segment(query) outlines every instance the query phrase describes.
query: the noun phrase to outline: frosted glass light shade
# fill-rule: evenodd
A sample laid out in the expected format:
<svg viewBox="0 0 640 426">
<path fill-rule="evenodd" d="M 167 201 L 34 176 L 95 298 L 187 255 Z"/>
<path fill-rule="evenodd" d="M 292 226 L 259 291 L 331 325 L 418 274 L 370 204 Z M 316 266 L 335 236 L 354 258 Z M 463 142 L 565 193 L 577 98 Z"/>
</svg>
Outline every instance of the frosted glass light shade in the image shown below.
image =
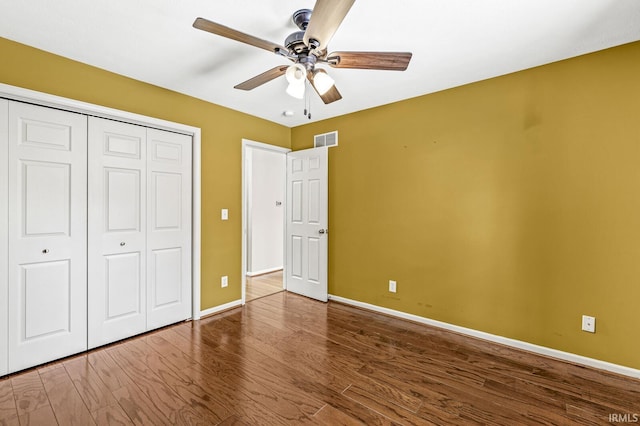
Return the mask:
<svg viewBox="0 0 640 426">
<path fill-rule="evenodd" d="M 307 72 L 306 68 L 300 64 L 293 64 L 287 68 L 285 75 L 287 81 L 291 84 L 303 82 L 305 81 Z"/>
<path fill-rule="evenodd" d="M 286 93 L 295 98 L 299 99 L 303 99 L 305 91 L 305 87 L 304 80 L 301 81 L 303 82 L 293 82 L 289 84 L 286 90 Z"/>
<path fill-rule="evenodd" d="M 335 82 L 324 70 L 319 69 L 314 72 L 313 83 L 316 89 L 320 95 L 323 95 L 334 86 Z"/>
</svg>

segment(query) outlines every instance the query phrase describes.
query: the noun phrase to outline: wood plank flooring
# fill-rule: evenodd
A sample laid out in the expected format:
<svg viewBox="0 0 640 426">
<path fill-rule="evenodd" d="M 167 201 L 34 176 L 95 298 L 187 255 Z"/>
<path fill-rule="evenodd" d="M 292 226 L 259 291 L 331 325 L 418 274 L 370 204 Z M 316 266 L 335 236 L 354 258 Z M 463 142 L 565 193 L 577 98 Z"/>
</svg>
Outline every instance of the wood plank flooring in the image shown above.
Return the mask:
<svg viewBox="0 0 640 426">
<path fill-rule="evenodd" d="M 247 276 L 246 289 L 245 297 L 247 302 L 259 298 L 283 291 L 283 270 L 252 277 Z"/>
<path fill-rule="evenodd" d="M 284 291 L 252 301 L 246 305 L 199 321 L 182 323 L 37 368 L 0 379 L 0 425 L 77 425 L 277 425 L 300 424 L 342 425 L 601 425 L 617 420 L 635 420 L 640 413 L 640 381 L 555 360 L 433 328 L 331 302 L 323 304 Z"/>
</svg>

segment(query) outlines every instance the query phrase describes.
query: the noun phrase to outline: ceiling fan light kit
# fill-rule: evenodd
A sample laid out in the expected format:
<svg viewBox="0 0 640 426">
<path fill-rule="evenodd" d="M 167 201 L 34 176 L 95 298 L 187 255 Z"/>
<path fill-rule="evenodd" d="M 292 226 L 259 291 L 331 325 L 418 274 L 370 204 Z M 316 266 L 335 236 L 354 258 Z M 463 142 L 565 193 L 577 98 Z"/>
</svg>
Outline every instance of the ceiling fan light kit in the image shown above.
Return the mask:
<svg viewBox="0 0 640 426">
<path fill-rule="evenodd" d="M 298 63 L 292 65 L 288 67 L 286 71 L 285 76 L 287 80 L 290 84 L 303 84 L 305 80 L 307 75 L 307 71 L 305 67 Z"/>
<path fill-rule="evenodd" d="M 412 56 L 410 52 L 367 52 L 341 51 L 328 54 L 327 45 L 356 0 L 317 0 L 314 9 L 302 9 L 293 13 L 292 20 L 300 30 L 289 35 L 285 40 L 285 46 L 255 37 L 203 18 L 197 18 L 193 24 L 195 28 L 270 51 L 293 62 L 291 66 L 278 66 L 233 87 L 242 90 L 251 90 L 284 74 L 289 84 L 285 92 L 298 99 L 304 98 L 305 84 L 307 79 L 326 105 L 343 98 L 335 86 L 335 82 L 324 69 L 314 67 L 318 62 L 336 68 L 367 69 L 380 70 L 405 71 Z"/>
<path fill-rule="evenodd" d="M 307 76 L 307 69 L 302 65 L 297 63 L 288 67 L 285 73 L 285 77 L 289 84 L 286 90 L 286 93 L 295 98 L 300 99 L 304 98 L 305 87 L 305 83 Z"/>
<path fill-rule="evenodd" d="M 313 73 L 313 82 L 316 89 L 319 95 L 324 95 L 334 86 L 335 82 L 324 69 L 316 69 Z"/>
</svg>

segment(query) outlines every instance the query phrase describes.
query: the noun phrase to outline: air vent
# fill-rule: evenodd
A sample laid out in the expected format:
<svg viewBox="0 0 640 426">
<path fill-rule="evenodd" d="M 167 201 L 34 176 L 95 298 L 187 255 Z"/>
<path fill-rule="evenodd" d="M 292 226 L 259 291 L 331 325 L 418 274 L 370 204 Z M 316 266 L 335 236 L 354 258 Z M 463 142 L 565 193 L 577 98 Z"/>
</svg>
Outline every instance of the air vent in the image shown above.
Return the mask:
<svg viewBox="0 0 640 426">
<path fill-rule="evenodd" d="M 338 146 L 338 131 L 335 131 L 327 133 L 314 136 L 314 147 L 321 147 L 325 146 L 329 147 Z"/>
</svg>

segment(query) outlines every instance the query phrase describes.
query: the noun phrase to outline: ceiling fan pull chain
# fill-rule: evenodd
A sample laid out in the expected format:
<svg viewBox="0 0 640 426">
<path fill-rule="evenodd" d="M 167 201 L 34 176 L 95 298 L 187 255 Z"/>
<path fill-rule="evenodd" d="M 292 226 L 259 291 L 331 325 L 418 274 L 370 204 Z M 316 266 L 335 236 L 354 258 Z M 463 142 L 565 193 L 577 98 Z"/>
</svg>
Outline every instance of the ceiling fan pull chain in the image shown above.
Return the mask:
<svg viewBox="0 0 640 426">
<path fill-rule="evenodd" d="M 307 108 L 308 100 L 308 92 L 307 88 L 305 88 L 305 92 L 304 103 L 304 107 L 303 116 L 306 116 L 308 112 Z M 306 87 L 306 83 L 305 81 L 305 85 Z"/>
<path fill-rule="evenodd" d="M 303 116 L 307 117 L 310 113 L 310 101 L 308 93 L 309 93 L 309 86 L 308 81 L 304 81 L 305 87 L 304 97 L 303 99 L 304 105 Z"/>
<path fill-rule="evenodd" d="M 310 98 L 311 97 L 307 96 L 307 102 L 308 110 L 308 114 L 306 113 L 305 113 L 310 121 L 311 117 L 311 103 Z M 306 91 L 307 94 L 309 92 L 311 88 L 309 87 L 308 88 Z M 309 82 L 308 81 L 306 82 L 307 86 L 309 86 L 310 86 Z"/>
</svg>

